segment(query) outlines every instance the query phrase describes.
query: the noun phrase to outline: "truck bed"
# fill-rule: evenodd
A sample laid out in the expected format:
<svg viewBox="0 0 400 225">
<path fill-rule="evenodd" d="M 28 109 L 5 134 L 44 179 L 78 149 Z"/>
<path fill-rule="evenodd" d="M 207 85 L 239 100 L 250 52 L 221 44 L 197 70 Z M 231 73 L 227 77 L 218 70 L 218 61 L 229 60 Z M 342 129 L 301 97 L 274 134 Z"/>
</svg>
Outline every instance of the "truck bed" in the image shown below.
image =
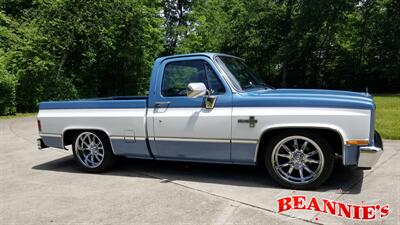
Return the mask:
<svg viewBox="0 0 400 225">
<path fill-rule="evenodd" d="M 146 122 L 147 101 L 147 97 L 141 96 L 117 96 L 113 97 L 83 100 L 44 102 L 40 103 L 38 117 L 43 128 L 41 135 L 45 144 L 48 146 L 63 148 L 70 143 L 64 143 L 64 137 L 73 136 L 75 132 L 83 129 L 94 130 L 98 130 L 106 133 L 109 138 L 115 154 L 143 158 L 151 158 L 146 145 L 146 130 L 145 126 Z"/>
</svg>

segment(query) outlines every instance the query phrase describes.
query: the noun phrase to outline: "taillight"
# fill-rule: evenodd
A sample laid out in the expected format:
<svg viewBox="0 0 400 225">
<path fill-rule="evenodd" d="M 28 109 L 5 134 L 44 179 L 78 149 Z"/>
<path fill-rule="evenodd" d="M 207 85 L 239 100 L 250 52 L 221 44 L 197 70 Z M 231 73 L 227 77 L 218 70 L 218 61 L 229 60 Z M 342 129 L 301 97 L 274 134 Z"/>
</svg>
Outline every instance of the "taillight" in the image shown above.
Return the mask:
<svg viewBox="0 0 400 225">
<path fill-rule="evenodd" d="M 37 120 L 37 124 L 39 132 L 42 132 L 41 121 L 39 120 Z"/>
</svg>

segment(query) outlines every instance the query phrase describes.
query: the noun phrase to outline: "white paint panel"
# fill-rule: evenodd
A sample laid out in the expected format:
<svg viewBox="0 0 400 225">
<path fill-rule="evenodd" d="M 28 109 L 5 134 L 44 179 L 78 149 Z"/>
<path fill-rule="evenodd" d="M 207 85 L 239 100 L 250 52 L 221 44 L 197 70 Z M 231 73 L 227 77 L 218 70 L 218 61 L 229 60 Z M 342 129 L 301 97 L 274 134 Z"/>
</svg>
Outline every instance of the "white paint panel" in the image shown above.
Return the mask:
<svg viewBox="0 0 400 225">
<path fill-rule="evenodd" d="M 210 139 L 229 139 L 231 135 L 231 128 L 230 124 L 231 108 L 222 108 L 206 109 L 198 107 L 199 108 L 171 108 L 149 109 L 149 121 L 153 119 L 154 127 L 154 134 L 148 134 L 157 137 L 199 138 Z"/>
<path fill-rule="evenodd" d="M 230 162 L 231 112 L 231 108 L 221 108 L 207 109 L 200 107 L 192 108 L 162 108 L 148 109 L 153 113 L 148 113 L 149 117 L 148 120 L 153 120 L 154 126 L 154 134 L 148 134 L 155 137 L 153 152 L 156 157 L 165 158 L 198 160 L 209 161 Z"/>
<path fill-rule="evenodd" d="M 256 107 L 252 108 L 248 107 L 238 107 L 232 109 L 232 139 L 258 139 L 263 132 L 270 129 L 284 127 L 316 127 L 333 129 L 341 133 L 344 140 L 353 139 L 368 139 L 370 128 L 370 110 L 333 108 L 316 108 L 306 107 L 302 108 L 296 107 Z M 248 119 L 250 115 L 255 117 L 258 121 L 254 128 L 250 128 L 248 123 L 238 123 L 238 119 Z"/>
<path fill-rule="evenodd" d="M 111 136 L 123 136 L 126 134 L 125 130 L 133 130 L 136 136 L 141 137 L 145 137 L 145 109 L 114 109 L 58 109 L 40 110 L 38 116 L 41 121 L 42 127 L 42 133 L 57 134 L 62 134 L 65 130 L 72 129 L 99 129 L 104 131 Z"/>
</svg>

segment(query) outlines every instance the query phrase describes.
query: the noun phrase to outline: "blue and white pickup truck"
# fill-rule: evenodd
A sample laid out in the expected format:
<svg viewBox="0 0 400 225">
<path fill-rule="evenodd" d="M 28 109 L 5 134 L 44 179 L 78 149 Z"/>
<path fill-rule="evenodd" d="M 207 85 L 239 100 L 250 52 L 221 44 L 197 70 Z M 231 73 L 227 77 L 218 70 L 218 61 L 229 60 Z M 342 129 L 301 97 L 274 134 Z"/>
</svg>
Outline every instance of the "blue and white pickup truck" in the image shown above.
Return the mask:
<svg viewBox="0 0 400 225">
<path fill-rule="evenodd" d="M 70 144 L 77 163 L 89 172 L 99 172 L 107 170 L 115 163 L 117 156 L 158 160 L 171 160 L 229 164 L 262 165 L 277 182 L 285 187 L 301 189 L 315 188 L 327 180 L 333 169 L 335 158 L 340 158 L 343 165 L 370 169 L 377 161 L 383 151 L 381 138 L 374 128 L 375 107 L 372 97 L 366 93 L 324 90 L 284 89 L 275 89 L 263 83 L 242 59 L 230 55 L 214 53 L 200 53 L 157 58 L 151 76 L 150 88 L 148 97 L 114 97 L 99 99 L 68 101 L 42 102 L 39 107 L 38 122 L 40 137 L 38 141 L 39 148 L 51 147 L 65 149 Z"/>
</svg>

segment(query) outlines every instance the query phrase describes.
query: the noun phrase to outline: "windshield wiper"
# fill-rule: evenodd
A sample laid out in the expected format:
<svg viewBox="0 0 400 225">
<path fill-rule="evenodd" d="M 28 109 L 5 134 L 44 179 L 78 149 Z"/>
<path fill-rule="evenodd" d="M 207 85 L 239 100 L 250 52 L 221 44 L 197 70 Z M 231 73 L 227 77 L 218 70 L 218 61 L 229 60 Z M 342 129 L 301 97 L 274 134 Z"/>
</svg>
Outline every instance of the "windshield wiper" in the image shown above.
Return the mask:
<svg viewBox="0 0 400 225">
<path fill-rule="evenodd" d="M 250 83 L 243 88 L 245 90 L 246 90 L 258 88 L 269 89 L 276 89 L 264 83 L 255 84 L 251 83 Z"/>
<path fill-rule="evenodd" d="M 264 83 L 261 83 L 262 86 L 266 89 L 275 89 L 275 88 L 271 86 Z"/>
</svg>

